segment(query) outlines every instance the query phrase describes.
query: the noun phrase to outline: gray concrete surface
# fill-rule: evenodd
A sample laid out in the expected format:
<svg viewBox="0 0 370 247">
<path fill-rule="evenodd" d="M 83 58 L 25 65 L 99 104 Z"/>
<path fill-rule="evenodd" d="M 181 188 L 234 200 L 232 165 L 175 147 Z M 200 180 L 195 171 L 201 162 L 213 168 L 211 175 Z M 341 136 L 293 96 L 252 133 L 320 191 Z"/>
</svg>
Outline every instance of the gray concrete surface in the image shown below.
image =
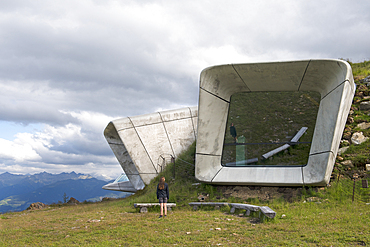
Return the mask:
<svg viewBox="0 0 370 247">
<path fill-rule="evenodd" d="M 119 119 L 109 123 L 104 132 L 105 137 L 129 180 L 118 184 L 107 184 L 104 189 L 109 189 L 133 192 L 143 189 L 162 169 L 162 157 L 166 158 L 167 162 L 171 156 L 175 157 L 190 146 L 197 137 L 196 152 L 195 177 L 201 182 L 230 185 L 298 186 L 306 185 L 321 186 L 328 183 L 334 164 L 340 141 L 355 91 L 355 86 L 350 65 L 344 61 L 329 59 L 324 60 L 314 60 L 245 64 L 235 64 L 215 66 L 204 69 L 200 76 L 199 101 L 199 107 L 193 107 Z M 259 91 L 315 91 L 321 94 L 321 99 L 307 165 L 302 166 L 250 166 L 224 167 L 221 163 L 230 99 L 234 93 Z"/>
<path fill-rule="evenodd" d="M 339 144 L 355 91 L 355 86 L 350 65 L 346 62 L 341 60 L 329 59 L 325 60 L 314 60 L 283 62 L 247 64 L 235 64 L 210 67 L 203 70 L 200 77 L 198 124 L 198 136 L 196 148 L 196 164 L 195 175 L 198 180 L 203 182 L 219 184 L 290 186 L 312 185 L 321 186 L 329 182 Z M 307 165 L 296 167 L 222 167 L 221 162 L 223 144 L 231 95 L 238 92 L 256 92 L 258 91 L 315 91 L 321 94 L 321 99 L 316 123 Z"/>
<path fill-rule="evenodd" d="M 180 109 L 160 112 L 115 120 L 109 123 L 104 131 L 104 135 L 107 141 L 120 164 L 129 181 L 128 183 L 110 184 L 103 187 L 105 189 L 117 190 L 131 192 L 138 190 L 142 190 L 164 167 L 171 160 L 171 156 L 176 158 L 180 153 L 188 148 L 195 140 L 196 135 L 198 111 L 197 107 L 189 107 Z M 163 157 L 165 160 L 163 166 Z"/>
</svg>

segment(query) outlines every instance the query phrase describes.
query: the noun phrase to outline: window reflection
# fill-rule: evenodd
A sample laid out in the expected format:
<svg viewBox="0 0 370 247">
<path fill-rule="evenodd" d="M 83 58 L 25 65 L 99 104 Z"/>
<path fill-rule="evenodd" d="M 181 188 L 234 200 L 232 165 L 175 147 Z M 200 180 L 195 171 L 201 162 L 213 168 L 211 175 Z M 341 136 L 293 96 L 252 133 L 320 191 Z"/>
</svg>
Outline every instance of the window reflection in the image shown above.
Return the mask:
<svg viewBox="0 0 370 247">
<path fill-rule="evenodd" d="M 232 95 L 230 102 L 227 124 L 227 128 L 225 132 L 223 153 L 222 156 L 222 165 L 227 166 L 271 165 L 289 166 L 305 165 L 307 162 L 316 120 L 317 112 L 319 108 L 320 98 L 319 93 L 313 92 L 249 92 L 247 93 L 239 93 Z"/>
</svg>

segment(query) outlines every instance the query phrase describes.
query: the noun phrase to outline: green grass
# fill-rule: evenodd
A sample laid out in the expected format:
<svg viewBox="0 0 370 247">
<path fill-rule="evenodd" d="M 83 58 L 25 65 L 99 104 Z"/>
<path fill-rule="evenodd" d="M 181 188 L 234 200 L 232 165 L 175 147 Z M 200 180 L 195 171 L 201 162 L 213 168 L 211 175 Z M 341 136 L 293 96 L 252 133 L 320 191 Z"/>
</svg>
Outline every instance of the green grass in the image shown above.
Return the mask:
<svg viewBox="0 0 370 247">
<path fill-rule="evenodd" d="M 370 244 L 370 236 L 368 232 L 368 223 L 370 219 L 369 205 L 357 202 L 352 203 L 349 198 L 333 199 L 333 195 L 329 194 L 330 188 L 326 192 L 330 199 L 319 198 L 320 203 L 299 200 L 293 203 L 287 203 L 280 200 L 272 201 L 268 205 L 278 213 L 276 218 L 261 224 L 251 223 L 249 217 L 240 217 L 236 214 L 232 215 L 222 210 L 202 209 L 198 211 L 193 211 L 187 206 L 181 206 L 177 208 L 164 219 L 158 219 L 159 209 L 153 210 L 145 214 L 140 214 L 133 207 L 132 201 L 134 197 L 115 201 L 74 206 L 54 207 L 38 211 L 29 211 L 18 213 L 7 213 L 0 218 L 0 238 L 2 246 L 168 246 L 212 246 L 216 245 L 229 246 L 237 245 L 250 246 L 342 246 Z M 134 200 L 143 198 L 139 196 Z"/>
<path fill-rule="evenodd" d="M 321 203 L 299 201 L 288 203 L 281 201 L 272 202 L 268 205 L 277 212 L 277 217 L 273 220 L 261 224 L 251 223 L 250 218 L 240 217 L 236 214 L 232 215 L 221 210 L 204 209 L 197 211 L 193 211 L 188 207 L 177 208 L 164 219 L 158 219 L 158 209 L 143 215 L 137 212 L 127 198 L 122 200 L 100 203 L 50 208 L 44 210 L 5 214 L 0 219 L 0 239 L 3 246 L 168 246 L 178 245 L 183 246 L 212 246 L 217 245 L 232 246 L 237 244 L 247 246 L 342 246 L 370 244 L 370 237 L 368 233 L 368 222 L 370 218 L 369 206 L 362 203 L 352 203 L 348 200 L 320 199 Z M 101 220 L 93 223 L 92 220 Z M 282 218 L 283 214 L 287 216 Z"/>
<path fill-rule="evenodd" d="M 369 61 L 365 61 L 360 63 L 350 63 L 351 65 L 354 77 L 358 77 L 362 78 L 366 77 L 370 75 L 370 59 Z"/>
<path fill-rule="evenodd" d="M 361 78 L 362 79 L 370 75 L 370 61 L 365 61 L 361 63 L 350 63 L 352 67 L 354 78 L 355 76 L 356 90 L 356 94 L 353 101 L 352 108 L 353 113 L 349 116 L 354 119 L 352 123 L 347 123 L 344 132 L 353 134 L 355 132 L 362 132 L 364 136 L 370 137 L 370 129 L 360 129 L 357 125 L 363 122 L 370 122 L 370 111 L 360 111 L 360 103 L 364 101 L 369 101 L 365 96 L 370 96 L 370 87 L 361 82 Z M 342 155 L 345 160 L 351 160 L 353 164 L 357 167 L 365 167 L 365 163 L 366 164 L 370 163 L 370 157 L 369 153 L 370 147 L 370 142 L 369 140 L 359 145 L 350 145 L 349 149 Z M 340 165 L 336 165 L 341 169 L 348 169 L 339 164 Z M 343 142 L 342 146 L 346 146 L 347 144 Z"/>
<path fill-rule="evenodd" d="M 354 165 L 358 167 L 364 167 L 366 163 L 367 164 L 370 163 L 370 157 L 369 153 L 370 147 L 370 140 L 367 140 L 367 141 L 359 145 L 353 145 L 349 146 L 348 150 L 341 156 L 344 156 L 346 160 L 351 160 L 353 164 Z"/>
<path fill-rule="evenodd" d="M 289 203 L 278 197 L 268 201 L 261 201 L 256 198 L 249 198 L 247 202 L 256 205 L 267 205 L 277 213 L 276 218 L 259 224 L 255 214 L 250 217 L 238 215 L 244 211 L 238 211 L 234 214 L 230 214 L 230 207 L 224 207 L 219 210 L 215 210 L 211 207 L 204 207 L 194 212 L 188 203 L 192 201 L 196 201 L 199 194 L 208 195 L 210 201 L 245 202 L 241 199 L 230 197 L 226 199 L 219 191 L 216 186 L 204 184 L 194 185 L 194 176 L 183 176 L 190 170 L 195 168 L 190 165 L 184 166 L 183 160 L 189 162 L 194 161 L 195 143 L 191 148 L 178 159 L 177 171 L 179 176 L 172 180 L 173 168 L 169 165 L 160 176 L 165 175 L 170 187 L 170 202 L 176 202 L 177 206 L 163 219 L 158 219 L 159 207 L 151 208 L 148 213 L 142 214 L 132 206 L 137 202 L 157 202 L 155 191 L 158 181 L 154 181 L 143 190 L 128 198 L 96 203 L 85 203 L 74 206 L 60 205 L 53 205 L 45 209 L 34 211 L 27 211 L 3 214 L 0 218 L 0 246 L 220 246 L 239 246 L 342 246 L 370 244 L 370 236 L 368 232 L 368 223 L 370 219 L 369 206 L 357 196 L 353 204 L 351 200 L 352 183 L 345 184 L 343 180 L 332 183 L 330 187 L 319 190 L 312 188 L 304 188 L 301 195 Z M 315 198 L 314 202 L 309 202 L 309 198 Z M 369 194 L 369 190 L 363 192 Z"/>
</svg>

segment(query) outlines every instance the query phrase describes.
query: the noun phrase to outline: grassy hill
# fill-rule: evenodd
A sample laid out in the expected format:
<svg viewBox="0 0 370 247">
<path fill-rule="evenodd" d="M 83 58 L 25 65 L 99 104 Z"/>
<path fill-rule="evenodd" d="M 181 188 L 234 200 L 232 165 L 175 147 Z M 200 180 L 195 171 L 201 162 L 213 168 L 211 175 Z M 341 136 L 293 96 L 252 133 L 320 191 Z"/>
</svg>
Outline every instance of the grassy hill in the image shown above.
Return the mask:
<svg viewBox="0 0 370 247">
<path fill-rule="evenodd" d="M 370 219 L 370 189 L 361 187 L 362 179 L 369 179 L 369 171 L 365 171 L 365 164 L 370 163 L 370 140 L 360 145 L 355 145 L 344 142 L 340 145 L 350 148 L 337 159 L 330 186 L 322 188 L 283 188 L 244 186 L 216 186 L 197 183 L 194 177 L 194 145 L 176 161 L 176 171 L 170 164 L 160 176 L 165 176 L 170 187 L 170 202 L 176 202 L 177 206 L 165 219 L 158 219 L 159 208 L 150 209 L 147 214 L 141 214 L 132 205 L 137 202 L 156 202 L 155 188 L 158 181 L 154 181 L 143 190 L 128 198 L 94 203 L 85 203 L 74 206 L 64 205 L 53 205 L 41 210 L 0 214 L 0 245 L 5 246 L 152 246 L 279 246 L 361 246 L 370 245 L 369 223 Z M 357 87 L 356 95 L 343 138 L 360 130 L 357 124 L 370 121 L 369 111 L 361 111 L 359 106 L 362 101 L 368 100 L 369 88 L 362 79 L 370 75 L 370 62 L 352 64 Z M 216 210 L 207 207 L 195 212 L 188 206 L 188 202 L 197 201 L 200 194 L 209 201 L 220 201 L 250 203 L 256 205 L 267 205 L 277 213 L 276 219 L 259 222 L 257 215 L 244 216 L 242 210 L 230 215 L 230 209 L 226 207 Z M 369 129 L 360 131 L 366 136 L 370 136 Z M 352 166 L 344 165 L 343 161 L 352 161 Z M 241 191 L 249 193 L 247 198 L 243 198 Z M 286 200 L 285 195 L 296 195 Z M 271 196 L 265 196 L 273 191 L 277 192 Z"/>
</svg>

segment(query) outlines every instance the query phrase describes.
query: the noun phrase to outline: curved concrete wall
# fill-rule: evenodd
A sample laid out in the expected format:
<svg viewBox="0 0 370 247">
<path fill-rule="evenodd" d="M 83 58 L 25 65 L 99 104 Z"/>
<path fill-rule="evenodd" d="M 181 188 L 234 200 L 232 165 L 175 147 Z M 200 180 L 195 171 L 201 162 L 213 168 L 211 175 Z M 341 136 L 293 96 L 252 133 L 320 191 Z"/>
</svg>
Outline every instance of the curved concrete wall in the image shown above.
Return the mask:
<svg viewBox="0 0 370 247">
<path fill-rule="evenodd" d="M 185 150 L 195 141 L 196 135 L 198 110 L 197 107 L 189 107 L 180 109 L 160 112 L 115 120 L 109 123 L 104 131 L 104 135 L 130 182 L 123 182 L 119 185 L 112 184 L 104 186 L 105 189 L 109 189 L 132 192 L 143 189 L 152 179 L 156 177 L 161 170 L 162 161 L 161 157 L 175 157 Z"/>
<path fill-rule="evenodd" d="M 355 91 L 355 86 L 350 65 L 342 60 L 309 60 L 303 61 L 247 64 L 236 64 L 216 66 L 204 69 L 201 74 L 200 79 L 199 101 L 198 134 L 196 149 L 196 164 L 195 175 L 197 179 L 203 182 L 221 184 L 293 186 L 310 185 L 326 185 L 329 181 L 339 144 Z M 221 162 L 222 150 L 230 101 L 230 97 L 235 93 L 242 92 L 253 92 L 256 91 L 315 91 L 320 93 L 321 99 L 307 166 L 298 167 L 222 167 Z"/>
</svg>

